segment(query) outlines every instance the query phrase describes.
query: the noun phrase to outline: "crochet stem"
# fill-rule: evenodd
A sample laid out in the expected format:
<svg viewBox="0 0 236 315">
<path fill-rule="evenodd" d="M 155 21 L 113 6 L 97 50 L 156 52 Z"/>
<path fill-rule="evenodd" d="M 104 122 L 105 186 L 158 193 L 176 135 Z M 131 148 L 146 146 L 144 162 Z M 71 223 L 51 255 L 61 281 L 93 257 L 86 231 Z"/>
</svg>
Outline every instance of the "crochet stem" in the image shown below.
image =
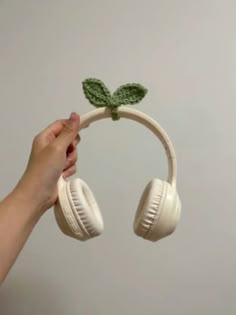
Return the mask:
<svg viewBox="0 0 236 315">
<path fill-rule="evenodd" d="M 119 113 L 118 112 L 117 107 L 113 107 L 112 106 L 111 111 L 112 120 L 115 121 L 120 119 Z"/>
</svg>

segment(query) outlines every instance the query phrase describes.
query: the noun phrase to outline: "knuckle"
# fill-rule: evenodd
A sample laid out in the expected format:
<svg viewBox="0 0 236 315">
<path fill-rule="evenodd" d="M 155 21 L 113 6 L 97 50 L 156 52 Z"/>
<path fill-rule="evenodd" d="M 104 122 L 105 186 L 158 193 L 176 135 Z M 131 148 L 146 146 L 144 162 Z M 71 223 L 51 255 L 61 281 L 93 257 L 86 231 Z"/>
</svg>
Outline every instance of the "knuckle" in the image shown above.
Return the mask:
<svg viewBox="0 0 236 315">
<path fill-rule="evenodd" d="M 76 163 L 78 159 L 78 155 L 76 154 L 74 158 L 74 163 Z"/>
<path fill-rule="evenodd" d="M 58 144 L 55 140 L 55 142 L 51 144 L 51 148 L 53 152 L 54 151 L 58 153 L 61 153 L 63 151 L 63 147 L 59 142 Z"/>
<path fill-rule="evenodd" d="M 70 125 L 72 124 L 66 123 L 64 127 L 64 132 L 67 133 L 71 133 L 73 130 L 73 126 Z"/>
<path fill-rule="evenodd" d="M 76 162 L 78 157 L 77 158 L 77 153 L 78 152 L 74 151 L 70 158 L 72 163 L 75 163 Z"/>
<path fill-rule="evenodd" d="M 71 167 L 75 165 L 77 161 L 77 155 L 75 154 L 69 158 L 68 163 L 69 167 Z"/>
<path fill-rule="evenodd" d="M 36 134 L 38 135 L 34 136 L 33 141 L 34 142 L 32 142 L 34 147 L 38 147 L 41 143 L 41 134 Z"/>
<path fill-rule="evenodd" d="M 33 143 L 37 143 L 39 140 L 40 135 L 38 134 L 36 135 L 35 135 L 33 139 Z"/>
<path fill-rule="evenodd" d="M 64 120 L 62 119 L 56 119 L 54 122 L 55 125 L 60 125 L 64 127 Z"/>
</svg>

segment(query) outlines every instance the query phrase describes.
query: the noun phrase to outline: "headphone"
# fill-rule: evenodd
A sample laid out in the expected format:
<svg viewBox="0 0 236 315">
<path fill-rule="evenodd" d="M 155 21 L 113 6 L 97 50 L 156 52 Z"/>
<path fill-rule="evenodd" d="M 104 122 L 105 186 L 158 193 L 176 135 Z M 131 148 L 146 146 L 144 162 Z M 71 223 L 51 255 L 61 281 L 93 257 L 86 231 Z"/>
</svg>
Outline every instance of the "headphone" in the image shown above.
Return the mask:
<svg viewBox="0 0 236 315">
<path fill-rule="evenodd" d="M 161 126 L 151 118 L 142 112 L 125 107 L 120 106 L 118 110 L 119 116 L 130 119 L 142 124 L 152 131 L 159 139 L 164 146 L 168 162 L 168 177 L 166 182 L 156 178 L 150 181 L 146 187 L 142 195 L 134 218 L 133 229 L 136 235 L 143 238 L 154 242 L 163 238 L 173 233 L 180 219 L 181 208 L 181 204 L 176 187 L 176 178 L 177 172 L 176 157 L 174 148 L 168 136 Z M 58 182 L 58 198 L 54 208 L 54 212 L 57 223 L 62 232 L 67 235 L 76 239 L 83 241 L 93 238 L 101 234 L 104 228 L 102 216 L 98 205 L 92 192 L 86 183 L 82 180 L 78 178 L 68 181 L 61 176 Z M 111 110 L 108 108 L 99 108 L 86 114 L 81 117 L 80 130 L 89 126 L 92 122 L 106 118 L 111 117 Z"/>
</svg>

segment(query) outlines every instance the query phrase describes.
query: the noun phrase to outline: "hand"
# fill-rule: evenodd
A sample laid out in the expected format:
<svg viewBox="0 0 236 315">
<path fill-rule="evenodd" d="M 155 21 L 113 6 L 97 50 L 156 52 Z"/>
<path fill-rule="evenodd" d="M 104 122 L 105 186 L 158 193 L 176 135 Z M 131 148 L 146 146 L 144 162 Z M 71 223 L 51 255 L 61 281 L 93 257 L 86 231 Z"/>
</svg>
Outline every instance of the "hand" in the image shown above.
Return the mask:
<svg viewBox="0 0 236 315">
<path fill-rule="evenodd" d="M 80 118 L 76 113 L 72 113 L 69 119 L 58 120 L 53 123 L 35 137 L 33 143 L 31 152 L 26 170 L 18 184 L 16 189 L 20 189 L 21 193 L 27 197 L 28 202 L 32 202 L 35 207 L 41 214 L 48 209 L 53 206 L 57 199 L 58 194 L 57 189 L 57 183 L 60 175 L 67 177 L 75 173 L 76 169 L 77 154 L 76 147 L 80 140 L 78 133 L 80 122 Z"/>
</svg>

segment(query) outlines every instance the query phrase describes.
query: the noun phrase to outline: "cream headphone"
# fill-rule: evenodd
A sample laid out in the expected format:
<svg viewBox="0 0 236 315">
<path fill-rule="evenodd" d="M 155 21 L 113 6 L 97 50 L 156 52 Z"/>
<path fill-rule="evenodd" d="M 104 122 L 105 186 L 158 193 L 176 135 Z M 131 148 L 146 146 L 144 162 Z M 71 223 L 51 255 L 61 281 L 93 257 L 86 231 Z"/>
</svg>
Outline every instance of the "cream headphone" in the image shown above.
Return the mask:
<svg viewBox="0 0 236 315">
<path fill-rule="evenodd" d="M 172 144 L 169 138 L 165 132 L 153 119 L 139 111 L 121 106 L 118 110 L 120 117 L 128 118 L 142 124 L 152 131 L 157 136 L 164 146 L 168 161 L 168 178 L 166 182 L 155 178 L 150 181 L 146 187 L 141 197 L 134 221 L 133 228 L 135 233 L 139 236 L 143 238 L 154 242 L 162 238 L 171 234 L 175 229 L 180 218 L 181 208 L 181 203 L 176 188 L 176 155 Z M 92 192 L 86 183 L 82 180 L 77 178 L 67 182 L 61 175 L 58 184 L 58 200 L 54 208 L 54 212 L 56 220 L 62 232 L 71 237 L 84 241 L 97 236 L 102 233 L 104 226 L 102 217 L 97 203 Z M 105 118 L 111 117 L 111 110 L 108 108 L 100 108 L 88 113 L 81 117 L 80 129 L 87 127 L 93 122 Z"/>
</svg>

